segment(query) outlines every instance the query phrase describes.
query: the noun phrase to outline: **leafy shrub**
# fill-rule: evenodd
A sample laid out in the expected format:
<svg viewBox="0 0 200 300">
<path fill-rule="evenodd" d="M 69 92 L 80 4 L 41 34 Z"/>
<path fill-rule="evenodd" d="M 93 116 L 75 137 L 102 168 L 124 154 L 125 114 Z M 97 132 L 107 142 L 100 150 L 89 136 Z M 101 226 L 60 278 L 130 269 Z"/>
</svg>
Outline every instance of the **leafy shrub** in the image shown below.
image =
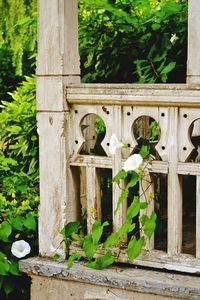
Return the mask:
<svg viewBox="0 0 200 300">
<path fill-rule="evenodd" d="M 138 0 L 80 0 L 79 10 L 80 14 L 79 27 L 80 52 L 82 67 L 82 82 L 137 82 L 141 83 L 168 82 L 185 82 L 186 72 L 187 32 L 187 0 L 148 0 L 144 1 Z"/>
<path fill-rule="evenodd" d="M 35 53 L 36 46 L 37 24 L 37 0 L 14 0 L 16 1 L 8 0 L 0 0 L 0 12 L 1 10 L 0 19 L 0 47 L 5 46 L 12 52 L 12 57 L 10 61 L 15 69 L 15 73 L 21 76 L 24 62 L 24 52 Z M 29 75 L 25 73 L 23 74 Z"/>
<path fill-rule="evenodd" d="M 28 279 L 21 275 L 18 269 L 18 259 L 11 254 L 11 246 L 14 241 L 24 239 L 31 245 L 31 255 L 37 255 L 37 207 L 39 199 L 38 174 L 38 139 L 36 131 L 36 124 L 35 117 L 36 113 L 35 102 L 35 78 L 28 77 L 17 89 L 12 95 L 12 102 L 3 101 L 3 108 L 0 114 L 0 125 L 1 129 L 0 134 L 0 250 L 0 299 L 26 299 L 29 283 Z"/>
</svg>

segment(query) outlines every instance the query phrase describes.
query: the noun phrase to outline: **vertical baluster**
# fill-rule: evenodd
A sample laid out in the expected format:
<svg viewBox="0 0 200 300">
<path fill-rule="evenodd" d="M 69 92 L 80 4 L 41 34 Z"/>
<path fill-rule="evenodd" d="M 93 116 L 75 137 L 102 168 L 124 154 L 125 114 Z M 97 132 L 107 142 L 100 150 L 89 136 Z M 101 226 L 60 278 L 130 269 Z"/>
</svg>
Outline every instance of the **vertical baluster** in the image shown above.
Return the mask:
<svg viewBox="0 0 200 300">
<path fill-rule="evenodd" d="M 200 258 L 200 176 L 196 176 L 196 257 L 199 258 Z"/>
<path fill-rule="evenodd" d="M 171 255 L 176 255 L 181 252 L 182 244 L 182 181 L 180 177 L 177 173 L 178 151 L 178 108 L 170 108 L 169 121 L 169 132 L 167 144 L 169 153 L 169 163 L 168 186 L 168 253 Z"/>
<path fill-rule="evenodd" d="M 87 195 L 87 227 L 88 233 L 90 233 L 92 229 L 93 222 L 97 219 L 101 220 L 101 197 L 100 176 L 98 170 L 94 167 L 90 166 L 86 166 L 86 175 Z"/>
<path fill-rule="evenodd" d="M 149 203 L 147 208 L 143 210 L 140 211 L 140 215 L 146 214 L 146 215 L 150 216 L 154 210 L 154 200 L 149 197 L 150 194 L 154 194 L 153 177 L 154 176 L 150 174 L 145 172 L 145 176 L 143 181 L 140 182 L 140 196 L 141 194 L 140 201 L 143 202 L 147 202 Z M 150 240 L 146 238 L 145 249 L 148 250 L 148 251 L 153 249 L 154 247 L 154 235 L 153 235 Z"/>
<path fill-rule="evenodd" d="M 113 186 L 113 231 L 117 231 L 122 225 L 124 221 L 126 208 L 126 201 L 121 205 L 120 206 L 117 212 L 115 214 L 114 212 L 117 206 L 118 200 L 120 196 L 121 192 L 121 190 L 118 185 L 114 183 Z M 117 136 L 120 141 L 121 139 L 121 128 L 122 122 L 121 111 L 121 107 L 116 105 L 113 109 L 113 122 L 112 127 L 113 125 L 113 131 Z M 113 176 L 114 176 L 121 170 L 122 166 L 122 160 L 121 149 L 118 149 L 113 157 Z"/>
</svg>

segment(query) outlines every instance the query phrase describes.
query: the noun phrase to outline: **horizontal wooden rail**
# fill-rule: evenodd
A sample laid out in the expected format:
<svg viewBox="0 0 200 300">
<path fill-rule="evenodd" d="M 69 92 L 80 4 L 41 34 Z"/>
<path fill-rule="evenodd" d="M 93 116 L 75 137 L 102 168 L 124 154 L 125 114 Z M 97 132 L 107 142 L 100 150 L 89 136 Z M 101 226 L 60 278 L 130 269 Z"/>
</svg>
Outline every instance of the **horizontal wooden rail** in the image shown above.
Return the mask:
<svg viewBox="0 0 200 300">
<path fill-rule="evenodd" d="M 163 251 L 158 250 L 154 250 L 148 251 L 143 250 L 139 256 L 135 260 L 131 261 L 128 258 L 125 250 L 120 249 L 120 254 L 118 248 L 114 249 L 113 247 L 112 251 L 117 258 L 119 262 L 125 263 L 143 266 L 161 269 L 175 270 L 176 271 L 192 273 L 200 274 L 200 260 L 188 254 L 180 254 L 176 256 L 172 256 Z M 85 254 L 81 248 L 71 244 L 70 249 L 70 253 L 75 251 L 80 253 L 84 258 Z M 102 249 L 96 253 L 96 257 L 100 256 L 106 251 Z"/>
<path fill-rule="evenodd" d="M 159 84 L 152 85 L 126 84 L 83 84 L 81 85 L 68 85 L 66 88 L 66 100 L 68 104 L 99 105 L 103 105 L 140 106 L 163 107 L 183 107 L 200 108 L 200 88 L 197 84 L 193 86 L 184 84 L 173 85 L 165 84 L 167 85 Z"/>
<path fill-rule="evenodd" d="M 93 156 L 89 155 L 76 155 L 72 157 L 71 157 L 69 161 L 69 165 L 72 166 L 88 167 L 105 168 L 112 169 L 112 158 L 110 157 Z M 148 172 L 152 172 L 156 173 L 167 174 L 168 172 L 168 162 L 158 161 L 153 161 L 147 165 L 146 166 L 145 161 L 143 165 Z M 126 159 L 122 159 L 122 167 L 123 167 L 125 160 Z"/>
</svg>

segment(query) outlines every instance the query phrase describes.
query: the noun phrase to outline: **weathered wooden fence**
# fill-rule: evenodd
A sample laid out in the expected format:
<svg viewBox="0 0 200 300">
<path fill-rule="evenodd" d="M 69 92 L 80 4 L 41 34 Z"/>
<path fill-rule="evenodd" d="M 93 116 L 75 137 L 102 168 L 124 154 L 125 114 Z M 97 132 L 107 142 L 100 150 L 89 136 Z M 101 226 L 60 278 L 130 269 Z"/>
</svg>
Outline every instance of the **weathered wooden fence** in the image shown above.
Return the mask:
<svg viewBox="0 0 200 300">
<path fill-rule="evenodd" d="M 87 228 L 90 232 L 93 219 L 102 217 L 102 200 L 101 171 L 105 169 L 114 176 L 121 168 L 125 160 L 137 144 L 133 128 L 136 120 L 142 116 L 150 117 L 157 122 L 160 130 L 159 139 L 155 148 L 156 158 L 145 168 L 149 175 L 165 192 L 165 208 L 162 213 L 167 225 L 167 233 L 163 246 L 155 235 L 142 253 L 133 263 L 136 265 L 195 273 L 200 273 L 200 171 L 198 145 L 195 141 L 195 136 L 199 134 L 198 121 L 200 117 L 200 56 L 199 52 L 200 38 L 200 8 L 198 0 L 189 0 L 188 41 L 187 84 L 178 85 L 92 84 L 80 84 L 80 74 L 78 48 L 77 0 L 39 0 L 39 29 L 37 75 L 38 126 L 40 134 L 40 193 L 39 240 L 40 255 L 44 257 L 50 257 L 57 251 L 65 258 L 64 248 L 61 243 L 62 239 L 59 232 L 66 222 L 80 219 L 82 206 L 86 206 L 87 212 Z M 39 293 L 39 288 L 43 283 L 36 275 L 49 276 L 63 279 L 68 277 L 75 283 L 76 275 L 57 267 L 52 267 L 52 262 L 35 259 L 21 262 L 21 268 L 33 276 L 34 280 L 33 291 L 33 299 L 37 299 L 39 294 L 44 299 L 53 299 L 58 282 L 55 280 L 55 288 L 50 297 L 45 298 L 45 291 Z M 144 293 L 154 293 L 160 296 L 151 299 L 161 299 L 161 294 L 176 298 L 193 299 L 198 299 L 200 291 L 192 286 L 193 278 L 183 292 L 184 279 L 177 275 L 174 275 L 181 286 L 176 294 L 172 281 L 168 286 L 168 278 L 153 289 L 154 283 L 159 281 L 157 277 L 150 288 L 146 290 L 138 288 L 143 284 L 132 278 L 131 288 L 135 285 L 134 291 Z M 87 119 L 89 114 L 95 114 L 103 119 L 106 129 L 106 133 L 101 145 L 103 155 L 84 154 L 83 148 L 88 146 L 84 144 L 86 137 L 82 131 L 83 120 Z M 121 141 L 131 145 L 128 149 L 119 150 L 113 158 L 108 151 L 110 137 L 114 132 Z M 119 211 L 111 216 L 112 224 L 112 230 L 119 228 L 122 223 L 126 209 L 126 205 L 120 207 Z M 118 186 L 113 186 L 111 209 L 115 208 L 120 192 Z M 185 214 L 189 206 L 194 206 L 191 215 L 193 226 L 185 230 L 189 223 L 185 222 Z M 193 250 L 187 251 L 185 236 L 186 232 L 191 237 L 193 244 Z M 120 262 L 127 262 L 126 254 L 122 251 L 119 257 Z M 67 299 L 96 299 L 87 296 L 74 298 L 68 294 Z M 83 275 L 84 271 L 78 271 L 81 275 L 77 281 L 88 282 Z M 115 281 L 100 283 L 96 284 L 113 286 Z M 118 287 L 127 288 L 131 285 L 120 283 Z M 188 178 L 192 178 L 193 187 L 187 184 Z M 123 299 L 104 296 L 100 299 Z M 147 299 L 145 295 L 137 295 L 138 299 Z M 152 204 L 149 213 L 156 208 L 156 204 Z M 149 278 L 144 271 L 144 278 Z M 51 286 L 44 282 L 44 287 Z M 166 291 L 162 288 L 167 284 Z M 54 273 L 48 274 L 48 269 Z"/>
<path fill-rule="evenodd" d="M 149 246 L 133 264 L 191 272 L 200 272 L 199 257 L 200 253 L 199 234 L 200 221 L 198 210 L 200 203 L 199 187 L 200 183 L 200 165 L 195 161 L 195 157 L 190 159 L 192 152 L 195 148 L 191 141 L 193 123 L 200 117 L 199 112 L 200 104 L 198 98 L 200 94 L 200 88 L 194 86 L 192 90 L 189 85 L 147 85 L 142 87 L 138 85 L 94 85 L 87 85 L 67 86 L 67 101 L 70 106 L 69 154 L 67 164 L 70 173 L 75 174 L 80 167 L 84 167 L 86 171 L 87 226 L 90 232 L 93 220 L 101 216 L 101 189 L 98 169 L 111 169 L 114 176 L 123 166 L 123 162 L 137 145 L 136 141 L 133 135 L 133 124 L 140 116 L 149 116 L 158 122 L 160 130 L 160 138 L 156 146 L 156 150 L 160 158 L 149 163 L 147 169 L 153 179 L 153 174 L 166 174 L 167 188 L 167 252 L 154 249 L 154 244 L 152 240 Z M 196 230 L 193 226 L 196 237 L 196 251 L 191 255 L 183 253 L 183 244 L 182 240 L 183 230 L 183 176 L 195 175 L 196 185 L 193 190 L 196 194 Z M 89 114 L 96 114 L 102 118 L 106 126 L 106 134 L 102 142 L 102 146 L 106 154 L 102 156 L 87 155 L 79 154 L 84 142 L 81 126 L 81 121 Z M 116 133 L 120 140 L 129 145 L 131 150 L 125 149 L 112 157 L 108 149 L 111 134 Z M 119 229 L 125 217 L 125 211 L 122 205 L 117 213 L 112 215 L 113 230 Z M 121 190 L 116 185 L 113 189 L 112 206 L 114 212 Z M 70 195 L 72 203 L 81 203 L 79 194 L 72 191 Z M 79 177 L 72 175 L 73 180 L 69 187 L 75 187 L 79 192 Z M 119 257 L 121 262 L 129 262 L 123 250 Z M 192 204 L 192 191 L 186 200 Z"/>
</svg>

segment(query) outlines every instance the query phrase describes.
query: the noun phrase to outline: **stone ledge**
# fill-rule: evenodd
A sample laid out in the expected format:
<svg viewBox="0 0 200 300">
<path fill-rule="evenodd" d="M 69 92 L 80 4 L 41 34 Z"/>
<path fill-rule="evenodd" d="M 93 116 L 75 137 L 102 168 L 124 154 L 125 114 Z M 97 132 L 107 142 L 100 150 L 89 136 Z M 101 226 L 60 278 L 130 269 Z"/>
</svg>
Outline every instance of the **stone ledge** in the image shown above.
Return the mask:
<svg viewBox="0 0 200 300">
<path fill-rule="evenodd" d="M 75 263 L 72 269 L 67 269 L 66 261 L 56 262 L 52 260 L 44 258 L 31 258 L 19 261 L 19 266 L 21 271 L 27 273 L 31 276 L 33 275 L 54 278 L 69 281 L 87 283 L 100 286 L 104 286 L 130 291 L 148 294 L 152 294 L 157 295 L 183 299 L 200 299 L 200 277 L 171 273 L 140 269 L 137 269 L 114 266 L 104 270 L 95 270 L 84 267 L 82 263 Z"/>
</svg>

